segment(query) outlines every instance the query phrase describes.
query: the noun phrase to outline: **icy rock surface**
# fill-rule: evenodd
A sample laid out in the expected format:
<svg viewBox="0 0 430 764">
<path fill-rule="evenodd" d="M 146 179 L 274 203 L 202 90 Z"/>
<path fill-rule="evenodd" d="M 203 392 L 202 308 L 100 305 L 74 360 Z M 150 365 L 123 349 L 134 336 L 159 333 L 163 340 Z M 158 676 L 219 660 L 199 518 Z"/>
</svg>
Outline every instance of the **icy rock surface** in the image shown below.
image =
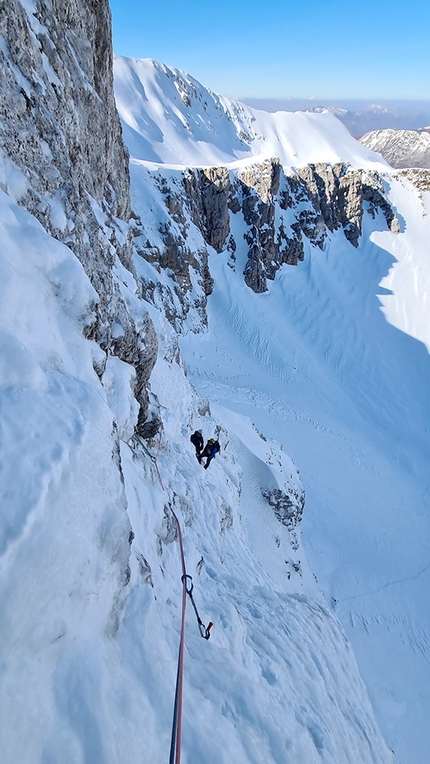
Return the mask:
<svg viewBox="0 0 430 764">
<path fill-rule="evenodd" d="M 110 15 L 107 3 L 54 0 L 51 4 L 40 0 L 24 4 L 16 0 L 1 3 L 0 32 L 5 40 L 1 50 L 2 72 L 0 147 L 27 179 L 27 190 L 17 198 L 44 226 L 48 231 L 67 243 L 84 262 L 89 256 L 89 248 L 84 235 L 91 236 L 92 261 L 91 266 L 93 279 L 111 279 L 110 271 L 114 261 L 112 252 L 97 244 L 98 224 L 96 210 L 92 209 L 87 194 L 101 206 L 99 213 L 112 228 L 111 235 L 122 237 L 119 224 L 115 225 L 114 216 L 127 221 L 130 214 L 128 157 L 121 138 L 121 130 L 112 93 L 112 61 Z M 124 241 L 122 253 L 126 265 L 130 254 Z"/>
<path fill-rule="evenodd" d="M 96 291 L 93 318 L 85 328 L 87 335 L 98 342 L 105 353 L 114 355 L 135 367 L 135 392 L 140 408 L 138 428 L 144 436 L 147 413 L 147 384 L 156 355 L 156 339 L 149 318 L 141 304 L 136 316 L 124 291 L 138 291 L 133 279 L 131 235 L 128 224 L 130 209 L 128 154 L 124 146 L 113 94 L 111 24 L 108 3 L 58 0 L 9 1 L 0 3 L 0 54 L 2 77 L 0 100 L 0 154 L 5 158 L 0 172 L 2 188 L 39 220 L 47 231 L 70 248 L 80 260 Z M 132 272 L 124 278 L 118 275 L 122 268 Z"/>
</svg>

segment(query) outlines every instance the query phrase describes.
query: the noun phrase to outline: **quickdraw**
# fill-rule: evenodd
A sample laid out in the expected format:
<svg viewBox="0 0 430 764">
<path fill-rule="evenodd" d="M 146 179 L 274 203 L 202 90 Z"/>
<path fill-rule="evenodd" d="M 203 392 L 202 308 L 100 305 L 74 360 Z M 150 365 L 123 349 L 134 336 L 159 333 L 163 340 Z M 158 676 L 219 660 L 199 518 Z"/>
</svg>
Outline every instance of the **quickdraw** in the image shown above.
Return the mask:
<svg viewBox="0 0 430 764">
<path fill-rule="evenodd" d="M 207 627 L 205 625 L 202 621 L 199 614 L 195 601 L 192 594 L 194 587 L 191 575 L 186 574 L 183 575 L 181 581 L 189 579 L 191 583 L 190 587 L 186 586 L 186 591 L 188 595 L 193 606 L 195 612 L 200 634 L 204 639 L 209 640 L 210 636 L 210 632 L 213 625 L 213 622 L 210 621 Z"/>
</svg>

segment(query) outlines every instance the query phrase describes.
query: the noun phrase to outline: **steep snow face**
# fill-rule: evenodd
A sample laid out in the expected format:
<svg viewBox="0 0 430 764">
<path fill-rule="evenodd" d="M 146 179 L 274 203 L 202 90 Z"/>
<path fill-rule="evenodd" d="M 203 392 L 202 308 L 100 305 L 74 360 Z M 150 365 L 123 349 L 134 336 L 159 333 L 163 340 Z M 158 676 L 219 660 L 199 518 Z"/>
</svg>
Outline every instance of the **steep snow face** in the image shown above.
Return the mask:
<svg viewBox="0 0 430 764">
<path fill-rule="evenodd" d="M 393 259 L 392 265 L 380 283 L 381 293 L 378 298 L 388 322 L 404 333 L 422 342 L 430 354 L 430 262 L 428 254 L 428 243 L 430 235 L 430 223 L 428 218 L 430 207 L 430 173 L 417 171 L 409 173 L 400 173 L 391 179 L 389 197 L 396 209 L 400 211 L 404 219 L 402 235 L 395 237 L 387 237 L 382 231 L 375 231 L 372 236 L 373 242 L 389 252 Z"/>
<path fill-rule="evenodd" d="M 187 74 L 150 59 L 138 60 L 115 56 L 114 65 L 114 83 L 117 106 L 122 121 L 124 138 L 133 158 L 158 163 L 178 165 L 218 165 L 260 156 L 271 157 L 277 156 L 283 165 L 288 167 L 320 162 L 349 162 L 355 167 L 387 167 L 381 158 L 358 143 L 341 123 L 327 111 L 321 114 L 279 112 L 272 114 L 256 110 L 244 104 L 216 95 Z"/>
<path fill-rule="evenodd" d="M 187 614 L 183 741 L 183 762 L 277 764 L 288 759 L 309 764 L 389 764 L 393 759 L 381 738 L 351 650 L 335 614 L 323 602 L 300 545 L 303 489 L 295 466 L 278 443 L 259 433 L 246 416 L 202 399 L 188 381 L 174 330 L 164 316 L 164 303 L 144 305 L 140 272 L 130 263 L 129 228 L 115 213 L 128 217 L 127 175 L 117 121 L 108 120 L 111 103 L 107 2 L 17 0 L 6 5 L 0 22 L 11 45 L 0 39 L 8 97 L 2 104 L 3 151 L 0 168 L 0 209 L 0 422 L 0 599 L 1 617 L 0 728 L 2 762 L 32 764 L 63 761 L 72 764 L 131 764 L 145 756 L 150 763 L 166 760 L 169 748 L 180 621 L 181 570 L 177 539 L 169 504 L 175 508 L 182 525 L 187 566 L 196 583 L 195 594 L 203 619 L 215 621 L 210 643 L 200 639 L 192 611 Z M 221 452 L 206 472 L 198 463 L 188 437 L 196 426 L 220 439 Z M 161 432 L 155 439 L 139 437 L 139 398 L 146 396 L 144 369 L 153 368 L 149 405 Z M 162 287 L 170 276 L 136 256 Z M 159 204 L 154 187 L 141 199 L 143 216 L 148 202 Z M 91 177 L 95 151 L 100 163 L 100 176 Z M 189 292 L 198 291 L 197 275 L 189 274 Z M 144 221 L 150 233 L 153 218 Z M 102 145 L 110 156 L 103 162 Z"/>
<path fill-rule="evenodd" d="M 379 735 L 351 649 L 333 612 L 322 601 L 298 541 L 303 492 L 295 467 L 278 444 L 260 435 L 248 418 L 217 405 L 212 413 L 188 382 L 178 355 L 174 331 L 157 309 L 150 308 L 159 339 L 159 357 L 150 382 L 163 418 L 164 436 L 145 445 L 132 436 L 138 415 L 132 390 L 134 369 L 111 356 L 100 379 L 92 365 L 101 363 L 99 346 L 82 337 L 82 328 L 91 320 L 97 295 L 70 249 L 52 239 L 28 213 L 0 193 L 1 253 L 0 341 L 7 361 L 0 366 L 1 441 L 0 445 L 2 513 L 0 527 L 0 586 L 2 669 L 0 680 L 2 761 L 35 764 L 41 761 L 94 762 L 109 764 L 135 762 L 144 751 L 148 761 L 162 761 L 168 755 L 180 620 L 181 572 L 176 533 L 167 503 L 172 502 L 182 524 L 188 573 L 194 575 L 196 599 L 203 619 L 215 621 L 210 643 L 200 639 L 192 610 L 187 617 L 184 699 L 183 758 L 187 763 L 272 762 L 387 764 L 393 760 Z M 206 438 L 216 433 L 222 450 L 206 472 L 197 462 L 188 435 L 198 425 Z M 114 274 L 137 322 L 141 308 L 136 287 L 118 261 Z"/>
<path fill-rule="evenodd" d="M 109 84 L 108 3 L 15 1 L 0 18 L 13 45 L 0 44 L 8 79 L 10 113 L 2 104 L 13 145 L 4 137 L 0 184 L 10 195 L 0 193 L 0 332 L 1 354 L 0 522 L 1 750 L 5 764 L 52 762 L 126 764 L 146 756 L 151 763 L 166 760 L 169 744 L 180 620 L 181 570 L 176 533 L 169 507 L 174 506 L 182 524 L 188 572 L 194 576 L 201 615 L 215 622 L 210 643 L 199 638 L 192 610 L 187 617 L 183 758 L 185 762 L 277 764 L 287 760 L 309 764 L 388 764 L 394 760 L 380 735 L 348 641 L 333 610 L 322 601 L 299 540 L 304 493 L 296 467 L 278 442 L 260 433 L 236 402 L 241 368 L 224 402 L 211 389 L 212 405 L 198 394 L 187 379 L 175 332 L 163 313 L 165 303 L 144 305 L 139 268 L 150 270 L 157 287 L 170 277 L 136 255 L 136 271 L 128 256 L 129 229 L 114 213 L 128 214 L 127 175 L 116 121 L 110 125 L 100 92 L 113 104 Z M 107 147 L 110 171 L 121 170 L 120 202 L 101 176 L 102 197 L 83 182 L 89 166 L 84 156 L 73 176 L 68 143 L 61 140 L 62 118 L 69 129 L 77 113 L 73 96 L 81 97 L 78 122 L 86 139 L 94 104 Z M 272 338 L 253 330 L 251 344 L 239 330 L 239 346 L 232 341 L 218 371 L 204 374 L 218 384 L 245 353 L 246 373 L 250 367 L 249 346 L 256 351 L 256 383 L 245 409 L 261 396 L 259 365 L 277 375 L 277 356 L 264 357 Z M 221 251 L 218 261 L 220 288 L 226 271 L 226 289 L 214 295 L 214 309 L 226 298 L 229 287 L 252 297 L 254 310 L 235 325 L 252 327 L 259 303 Z M 146 394 L 144 368 L 155 361 L 148 404 L 161 430 L 156 439 L 137 436 L 140 413 L 135 394 Z M 221 451 L 207 472 L 198 464 L 188 437 L 195 427 L 219 438 Z M 156 190 L 146 191 L 142 180 L 139 210 L 145 225 L 159 234 L 157 213 L 146 220 L 146 202 L 157 203 Z M 221 359 L 224 351 L 211 313 L 209 332 L 211 350 Z M 267 129 L 280 153 L 288 143 L 283 125 Z M 332 139 L 324 141 L 322 115 L 315 123 L 323 150 L 337 156 Z M 19 151 L 21 126 L 34 161 L 27 168 Z M 62 191 L 56 199 L 45 200 L 44 173 Z M 238 136 L 249 155 L 261 148 L 259 135 L 249 141 Z M 92 249 L 96 240 L 105 278 L 101 284 Z M 301 151 L 309 150 L 309 140 L 295 133 L 293 137 Z M 86 207 L 74 239 L 73 227 L 81 202 Z M 188 292 L 200 290 L 196 274 L 189 274 Z M 13 23 L 15 11 L 25 33 L 25 46 Z M 69 171 L 75 194 L 72 204 L 66 192 Z M 18 200 L 40 217 L 44 227 L 14 201 Z M 286 422 L 281 409 L 274 414 L 279 428 Z M 103 302 L 104 322 L 94 329 Z M 64 71 L 63 46 L 72 77 Z M 30 82 L 23 79 L 27 53 Z M 351 153 L 364 150 L 349 142 Z M 156 327 L 158 344 L 150 333 Z"/>
<path fill-rule="evenodd" d="M 130 523 L 124 510 L 126 505 L 120 474 L 113 457 L 113 417 L 93 368 L 93 360 L 100 360 L 100 347 L 83 339 L 82 330 L 90 321 L 98 297 L 71 250 L 48 236 L 38 222 L 1 192 L 1 360 L 0 377 L 1 433 L 0 456 L 1 468 L 0 585 L 2 662 L 1 685 L 1 740 L 3 761 L 37 762 L 45 758 L 78 761 L 92 743 L 78 743 L 94 723 L 93 693 L 96 689 L 99 660 L 94 650 L 97 633 L 115 629 L 128 564 Z M 98 750 L 95 738 L 94 759 Z"/>
<path fill-rule="evenodd" d="M 371 131 L 360 138 L 360 142 L 365 146 L 380 153 L 389 164 L 395 168 L 408 168 L 413 167 L 430 169 L 430 130 L 402 130 L 387 129 Z"/>
<path fill-rule="evenodd" d="M 230 203 L 229 226 L 236 245 L 216 253 L 209 248 L 213 293 L 207 298 L 208 331 L 197 336 L 193 332 L 179 338 L 191 380 L 215 411 L 249 416 L 258 428 L 276 438 L 299 466 L 308 496 L 304 519 L 304 543 L 328 602 L 341 619 L 351 641 L 385 737 L 403 763 L 426 764 L 430 743 L 426 721 L 430 705 L 427 639 L 430 626 L 427 608 L 429 523 L 430 410 L 427 381 L 430 370 L 428 325 L 429 263 L 427 255 L 429 194 L 411 185 L 406 177 L 386 172 L 380 182 L 397 213 L 401 231 L 396 235 L 386 230 L 386 222 L 373 206 L 364 204 L 363 235 L 356 250 L 336 231 L 328 234 L 321 251 L 305 241 L 303 264 L 282 267 L 264 295 L 252 294 L 242 279 L 247 260 L 247 230 L 238 207 Z M 161 161 L 174 162 L 164 144 L 174 147 L 177 164 L 184 156 L 200 166 L 220 158 L 219 147 L 232 158 L 238 157 L 236 133 L 229 153 L 214 118 L 227 101 L 214 97 L 211 128 L 190 148 L 194 129 L 166 139 L 170 112 L 183 115 L 200 108 L 198 95 L 187 94 L 188 77 L 150 62 L 120 62 L 119 103 L 125 78 L 138 77 L 136 101 L 130 88 L 127 104 L 136 104 L 134 132 L 126 132 L 132 154 L 133 207 L 149 224 L 149 239 L 160 234 L 156 215 L 165 216 L 169 207 L 175 226 L 183 225 L 185 243 L 199 240 L 192 225 L 180 220 L 173 184 L 180 184 L 181 169 L 162 168 Z M 359 167 L 382 168 L 360 153 L 352 139 L 338 141 L 337 122 L 326 115 L 289 115 L 266 115 L 267 145 L 287 166 L 335 157 Z M 157 208 L 151 173 L 158 173 L 158 186 L 170 199 Z M 153 108 L 159 111 L 159 132 L 143 126 L 145 109 L 156 118 Z M 262 154 L 258 136 L 247 138 L 248 151 Z M 275 116 L 282 126 L 280 143 L 272 140 Z M 232 173 L 250 164 L 249 157 L 228 166 Z M 152 157 L 138 135 L 155 141 Z M 140 274 L 148 279 L 151 266 L 141 258 Z M 247 128 L 257 131 L 258 112 Z M 176 84 L 182 78 L 184 98 L 179 96 Z M 140 93 L 152 92 L 146 107 Z M 157 76 L 157 91 L 150 91 Z M 165 109 L 160 105 L 166 92 Z M 295 126 L 303 131 L 298 139 Z"/>
</svg>

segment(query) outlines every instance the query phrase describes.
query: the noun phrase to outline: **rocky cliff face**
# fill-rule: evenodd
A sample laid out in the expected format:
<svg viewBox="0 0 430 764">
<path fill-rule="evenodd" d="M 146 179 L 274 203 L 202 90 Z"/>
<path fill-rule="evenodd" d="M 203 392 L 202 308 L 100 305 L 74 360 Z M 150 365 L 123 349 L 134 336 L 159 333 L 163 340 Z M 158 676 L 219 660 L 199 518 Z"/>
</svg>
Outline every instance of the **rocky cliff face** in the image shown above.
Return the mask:
<svg viewBox="0 0 430 764">
<path fill-rule="evenodd" d="M 178 293 L 191 290 L 190 268 L 195 270 L 204 286 L 200 305 L 204 313 L 205 296 L 210 293 L 212 283 L 208 267 L 208 246 L 218 252 L 229 249 L 231 266 L 236 267 L 236 250 L 244 242 L 232 233 L 232 223 L 235 216 L 242 220 L 244 231 L 242 235 L 247 247 L 247 259 L 243 272 L 246 284 L 256 292 L 266 292 L 268 280 L 273 280 L 278 269 L 284 264 L 296 265 L 304 256 L 304 236 L 322 250 L 328 234 L 341 229 L 349 243 L 357 247 L 361 233 L 364 210 L 374 215 L 379 208 L 385 217 L 388 229 L 398 232 L 398 221 L 385 196 L 382 178 L 375 172 L 354 170 L 343 164 L 332 165 L 324 164 L 307 165 L 287 175 L 277 158 L 253 162 L 233 171 L 224 167 L 186 170 L 179 181 L 161 180 L 159 171 L 149 180 L 162 188 L 164 203 L 172 221 L 159 229 L 165 245 L 155 253 L 149 245 L 139 251 L 142 256 L 170 269 Z M 201 237 L 198 255 L 192 253 L 188 243 L 191 225 L 197 229 Z"/>
<path fill-rule="evenodd" d="M 81 262 L 99 296 L 92 326 L 86 328 L 89 337 L 94 338 L 105 352 L 133 365 L 136 371 L 136 396 L 140 404 L 139 427 L 143 434 L 147 411 L 146 386 L 156 353 L 156 338 L 148 316 L 143 318 L 139 329 L 126 304 L 114 272 L 118 261 L 133 274 L 131 237 L 128 224 L 130 213 L 128 154 L 124 146 L 113 95 L 111 29 L 110 13 L 107 0 L 36 0 L 32 5 L 13 0 L 0 0 L 0 33 L 4 39 L 0 51 L 2 77 L 0 100 L 0 148 L 7 162 L 2 184 L 12 196 L 39 220 L 48 232 L 71 248 Z M 101 362 L 96 369 L 101 376 L 105 366 Z"/>
<path fill-rule="evenodd" d="M 148 174 L 148 186 L 153 186 L 158 211 L 157 241 L 151 240 L 146 220 L 129 222 L 131 214 L 128 161 L 113 97 L 110 13 L 106 0 L 36 0 L 32 6 L 16 0 L 0 0 L 0 30 L 4 40 L 0 50 L 2 70 L 0 148 L 8 163 L 2 179 L 5 189 L 34 215 L 51 234 L 69 246 L 81 262 L 98 294 L 93 323 L 85 328 L 88 337 L 97 341 L 104 352 L 95 370 L 102 379 L 107 356 L 111 353 L 135 368 L 135 394 L 140 406 L 138 429 L 143 436 L 153 435 L 157 427 L 156 418 L 147 423 L 148 404 L 147 385 L 157 352 L 157 341 L 150 319 L 143 309 L 137 322 L 130 309 L 117 265 L 126 268 L 132 281 L 137 276 L 132 259 L 132 233 L 139 256 L 165 274 L 165 282 L 139 274 L 140 295 L 156 303 L 161 300 L 165 312 L 178 331 L 191 311 L 196 317 L 193 328 L 204 326 L 206 319 L 206 299 L 212 288 L 209 258 L 211 248 L 217 252 L 228 249 L 231 268 L 239 268 L 236 253 L 246 247 L 246 263 L 241 266 L 246 284 L 256 292 L 264 292 L 282 264 L 295 264 L 304 257 L 304 237 L 322 249 L 328 234 L 342 228 L 348 242 L 357 247 L 365 202 L 371 211 L 382 209 L 389 227 L 396 231 L 396 218 L 384 196 L 382 183 L 375 173 L 353 170 L 344 165 L 314 164 L 286 174 L 277 158 L 258 160 L 231 170 L 224 166 L 180 171 L 174 179 L 161 170 Z"/>
<path fill-rule="evenodd" d="M 405 178 L 413 184 L 417 188 L 421 196 L 422 192 L 430 191 L 430 170 L 415 168 L 412 168 L 403 170 L 396 174 L 396 177 L 401 178 Z"/>
</svg>

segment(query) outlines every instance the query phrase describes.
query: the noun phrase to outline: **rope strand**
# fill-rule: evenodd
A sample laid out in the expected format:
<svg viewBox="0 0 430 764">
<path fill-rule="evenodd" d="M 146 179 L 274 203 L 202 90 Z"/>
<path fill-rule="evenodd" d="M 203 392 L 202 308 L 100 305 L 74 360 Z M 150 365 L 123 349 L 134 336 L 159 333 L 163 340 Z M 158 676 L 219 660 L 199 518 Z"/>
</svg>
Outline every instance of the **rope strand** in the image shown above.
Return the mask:
<svg viewBox="0 0 430 764">
<path fill-rule="evenodd" d="M 174 706 L 170 749 L 169 764 L 180 764 L 181 754 L 182 714 L 183 680 L 184 656 L 186 599 L 187 593 L 191 601 L 196 615 L 200 635 L 208 641 L 213 623 L 209 622 L 207 628 L 203 623 L 198 612 L 192 593 L 193 587 L 192 577 L 187 574 L 186 570 L 181 528 L 179 521 L 170 501 L 168 505 L 176 524 L 179 544 L 182 574 L 181 578 L 182 586 L 181 626 L 177 670 Z M 156 457 L 150 453 L 140 438 L 138 438 L 141 445 L 155 466 L 159 482 L 164 493 L 165 491 L 158 465 L 157 459 L 161 444 L 161 432 Z M 187 587 L 187 578 L 192 583 Z"/>
</svg>

